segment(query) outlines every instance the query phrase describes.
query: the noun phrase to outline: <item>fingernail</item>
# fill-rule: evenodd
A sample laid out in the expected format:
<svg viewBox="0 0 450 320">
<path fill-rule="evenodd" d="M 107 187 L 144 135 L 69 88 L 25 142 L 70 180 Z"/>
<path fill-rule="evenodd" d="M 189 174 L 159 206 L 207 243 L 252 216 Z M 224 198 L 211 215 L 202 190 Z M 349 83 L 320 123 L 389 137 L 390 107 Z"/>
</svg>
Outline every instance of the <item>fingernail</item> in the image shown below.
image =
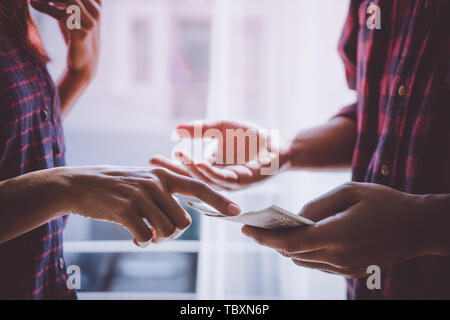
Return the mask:
<svg viewBox="0 0 450 320">
<path fill-rule="evenodd" d="M 240 208 L 237 204 L 231 203 L 228 205 L 228 209 L 229 213 L 234 214 L 232 215 L 237 215 L 241 213 L 241 209 Z"/>
<path fill-rule="evenodd" d="M 180 158 L 182 158 L 184 155 L 182 151 L 176 151 L 175 153 L 175 157 Z"/>
<path fill-rule="evenodd" d="M 141 242 L 137 241 L 137 243 L 138 247 L 143 248 L 145 248 L 149 246 L 151 242 L 151 240 L 150 240 L 146 242 Z"/>
<path fill-rule="evenodd" d="M 175 240 L 179 238 L 184 232 L 187 229 L 177 229 L 175 233 L 172 236 L 168 237 L 173 240 Z"/>
</svg>

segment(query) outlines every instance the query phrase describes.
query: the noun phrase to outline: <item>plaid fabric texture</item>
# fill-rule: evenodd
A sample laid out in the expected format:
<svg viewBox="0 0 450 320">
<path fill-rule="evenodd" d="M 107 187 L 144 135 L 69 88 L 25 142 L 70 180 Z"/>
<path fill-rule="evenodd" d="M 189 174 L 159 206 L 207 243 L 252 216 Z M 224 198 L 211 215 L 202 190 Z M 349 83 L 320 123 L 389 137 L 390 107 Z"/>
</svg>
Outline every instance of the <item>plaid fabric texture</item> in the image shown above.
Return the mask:
<svg viewBox="0 0 450 320">
<path fill-rule="evenodd" d="M 352 0 L 339 47 L 339 51 L 343 60 L 349 86 L 357 92 L 357 102 L 343 109 L 338 115 L 357 121 L 358 136 L 353 158 L 353 181 L 382 184 L 412 194 L 450 194 L 450 46 L 449 42 L 450 18 L 450 0 L 388 0 L 362 1 Z M 383 270 L 381 290 L 367 290 L 366 279 L 348 280 L 348 298 L 353 299 L 389 299 L 450 298 L 450 257 L 425 256 L 413 259 L 390 270 Z M 370 4 L 380 7 L 381 29 L 372 29 L 367 26 L 367 21 L 371 15 Z"/>
<path fill-rule="evenodd" d="M 64 141 L 60 115 L 60 103 L 56 88 L 44 65 L 38 64 L 5 37 L 0 35 L 0 181 L 35 171 L 64 165 Z M 66 218 L 58 218 L 28 233 L 0 245 L 0 299 L 75 299 L 75 293 L 67 289 L 65 265 L 63 255 L 62 234 Z"/>
</svg>

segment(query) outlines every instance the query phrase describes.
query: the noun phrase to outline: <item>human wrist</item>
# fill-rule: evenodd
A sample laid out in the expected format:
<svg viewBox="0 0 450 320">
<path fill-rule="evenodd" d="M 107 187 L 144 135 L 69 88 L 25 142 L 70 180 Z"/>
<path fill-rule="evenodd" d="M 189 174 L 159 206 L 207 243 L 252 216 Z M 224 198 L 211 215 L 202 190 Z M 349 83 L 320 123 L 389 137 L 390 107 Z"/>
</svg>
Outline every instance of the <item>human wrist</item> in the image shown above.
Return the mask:
<svg viewBox="0 0 450 320">
<path fill-rule="evenodd" d="M 287 156 L 290 169 L 305 169 L 309 167 L 310 162 L 308 159 L 309 151 L 307 147 L 308 145 L 307 141 L 298 137 L 296 137 L 290 140 L 289 146 L 286 157 Z"/>
<path fill-rule="evenodd" d="M 280 148 L 279 152 L 280 170 L 288 170 L 292 168 L 292 157 L 293 153 L 292 146 L 292 141 L 287 139 L 286 139 L 283 147 Z"/>
<path fill-rule="evenodd" d="M 424 237 L 426 239 L 424 248 L 423 249 L 424 255 L 450 255 L 450 235 L 448 231 L 450 230 L 450 195 L 445 195 L 431 194 L 429 195 L 420 196 L 418 203 L 419 209 L 418 211 L 426 231 Z"/>
<path fill-rule="evenodd" d="M 74 203 L 76 203 L 76 198 L 74 195 L 74 191 L 72 187 L 73 184 L 71 178 L 70 169 L 65 167 L 61 167 L 59 168 L 54 168 L 46 170 L 46 173 L 41 186 L 39 194 L 42 198 L 47 200 L 50 205 L 49 211 L 52 215 L 51 218 L 56 218 L 71 212 L 74 208 Z"/>
</svg>

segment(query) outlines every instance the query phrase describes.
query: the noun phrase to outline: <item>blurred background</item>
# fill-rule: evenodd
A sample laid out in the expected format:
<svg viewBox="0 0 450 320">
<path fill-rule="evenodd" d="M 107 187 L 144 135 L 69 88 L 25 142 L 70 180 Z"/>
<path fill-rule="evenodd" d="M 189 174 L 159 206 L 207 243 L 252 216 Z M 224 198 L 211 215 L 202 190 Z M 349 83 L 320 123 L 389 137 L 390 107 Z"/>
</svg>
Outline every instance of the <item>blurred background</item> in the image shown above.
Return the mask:
<svg viewBox="0 0 450 320">
<path fill-rule="evenodd" d="M 155 154 L 169 155 L 176 142 L 171 142 L 172 132 L 179 122 L 208 118 L 228 118 L 252 121 L 270 129 L 278 129 L 287 137 L 299 130 L 326 121 L 343 106 L 356 99 L 346 85 L 343 67 L 337 53 L 337 45 L 348 7 L 348 0 L 103 0 L 101 61 L 97 77 L 65 122 L 68 165 L 85 165 L 102 164 L 147 166 L 149 157 Z M 131 242 L 131 235 L 119 226 L 71 216 L 65 232 L 65 253 L 68 265 L 79 265 L 82 273 L 80 299 L 344 299 L 346 291 L 343 278 L 301 268 L 270 250 L 258 246 L 240 234 L 240 226 L 216 221 L 198 215 L 190 209 L 194 223 L 182 238 L 145 249 L 136 248 Z M 275 204 L 297 213 L 306 202 L 349 179 L 350 172 L 296 172 L 281 175 L 260 186 L 228 195 L 246 211 L 260 209 Z M 49 65 L 50 72 L 57 80 L 65 65 L 65 46 L 56 23 L 49 18 L 34 12 L 36 20 L 52 61 Z"/>
</svg>

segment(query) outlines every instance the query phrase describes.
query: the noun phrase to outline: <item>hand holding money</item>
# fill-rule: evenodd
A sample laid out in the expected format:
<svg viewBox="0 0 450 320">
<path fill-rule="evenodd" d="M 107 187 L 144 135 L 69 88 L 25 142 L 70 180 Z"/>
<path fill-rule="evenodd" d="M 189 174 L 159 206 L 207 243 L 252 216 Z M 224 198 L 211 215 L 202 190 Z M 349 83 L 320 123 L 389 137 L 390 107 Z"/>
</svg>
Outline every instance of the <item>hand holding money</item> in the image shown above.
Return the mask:
<svg viewBox="0 0 450 320">
<path fill-rule="evenodd" d="M 295 228 L 307 225 L 314 225 L 314 222 L 301 216 L 296 215 L 276 206 L 272 206 L 268 208 L 259 211 L 249 212 L 236 216 L 226 216 L 222 214 L 210 207 L 200 203 L 186 202 L 188 206 L 199 211 L 207 216 L 232 222 L 236 222 L 251 226 L 257 227 L 265 229 L 270 229 L 274 230 L 279 229 L 286 229 Z"/>
</svg>

